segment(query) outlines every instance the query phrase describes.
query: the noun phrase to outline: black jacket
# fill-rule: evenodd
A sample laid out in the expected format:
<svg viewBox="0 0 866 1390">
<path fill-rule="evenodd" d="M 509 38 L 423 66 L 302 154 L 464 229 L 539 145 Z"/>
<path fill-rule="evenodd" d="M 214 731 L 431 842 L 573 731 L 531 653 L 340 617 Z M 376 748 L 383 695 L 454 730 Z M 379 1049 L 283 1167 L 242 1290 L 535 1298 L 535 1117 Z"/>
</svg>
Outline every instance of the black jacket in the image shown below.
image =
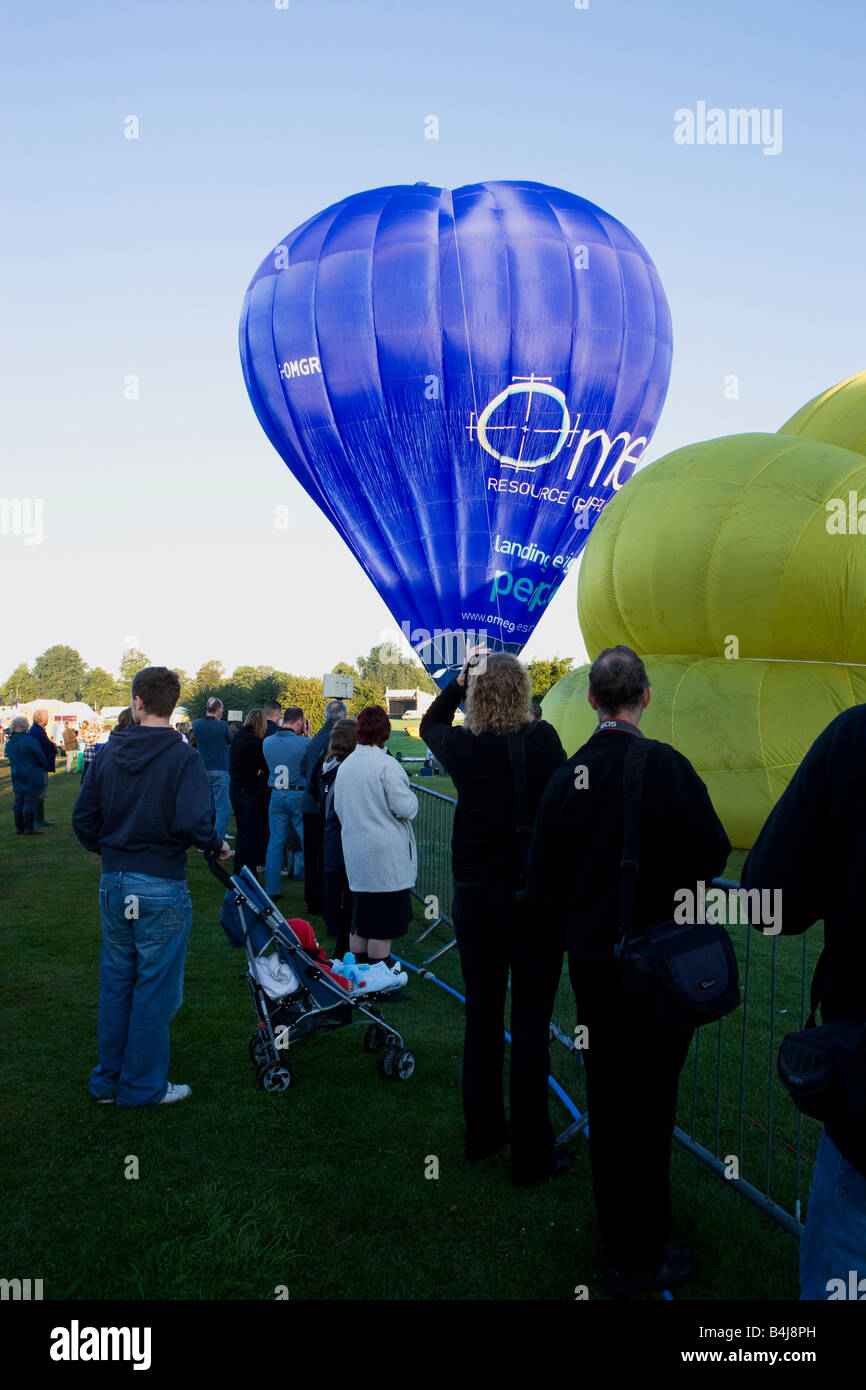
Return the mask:
<svg viewBox="0 0 866 1390">
<path fill-rule="evenodd" d="M 315 815 L 319 813 L 319 776 L 326 756 L 332 730 L 337 720 L 326 720 L 325 724 L 313 737 L 302 759 L 301 770 L 306 780 L 306 787 L 301 805 L 302 814 Z"/>
<path fill-rule="evenodd" d="M 744 866 L 741 880 L 746 888 L 781 889 L 782 935 L 798 935 L 823 917 L 825 949 L 824 954 L 821 1018 L 866 1020 L 866 928 L 863 905 L 866 900 L 866 705 L 861 704 L 837 716 L 814 742 L 766 822 Z M 828 1125 L 829 1137 L 852 1164 L 866 1175 L 866 1132 L 853 1135 Z"/>
<path fill-rule="evenodd" d="M 323 824 L 323 839 L 322 860 L 324 872 L 328 874 L 338 874 L 345 871 L 344 857 L 342 849 L 341 824 L 334 807 L 333 789 L 340 762 L 326 772 L 322 772 L 318 778 L 319 792 L 319 811 Z"/>
<path fill-rule="evenodd" d="M 256 735 L 253 729 L 243 726 L 234 736 L 229 750 L 230 766 L 230 794 L 235 796 L 259 793 L 263 795 L 269 773 L 269 769 L 263 753 L 263 740 Z"/>
<path fill-rule="evenodd" d="M 536 818 L 528 863 L 529 898 L 544 914 L 563 919 L 569 952 L 578 959 L 600 963 L 612 959 L 612 948 L 620 936 L 620 863 L 622 858 L 624 819 L 623 762 L 631 739 L 642 735 L 615 728 L 595 733 L 550 780 Z M 707 884 L 724 869 L 731 845 L 713 808 L 706 787 L 686 758 L 667 744 L 650 740 L 642 791 L 633 931 L 659 923 L 674 916 L 676 889 L 692 888 L 701 880 Z"/>
<path fill-rule="evenodd" d="M 170 879 L 184 879 L 187 846 L 218 850 L 222 840 L 215 834 L 211 815 L 209 786 L 202 759 L 173 728 L 132 724 L 118 738 L 110 738 L 85 778 L 73 812 L 73 828 L 84 848 L 101 854 L 103 873 L 126 871 Z"/>
<path fill-rule="evenodd" d="M 27 736 L 34 740 L 44 753 L 47 771 L 52 774 L 55 770 L 55 766 L 57 749 L 55 745 L 46 733 L 43 727 L 33 722 L 27 732 Z"/>
<path fill-rule="evenodd" d="M 454 883 L 459 887 L 518 886 L 522 867 L 517 840 L 517 817 L 514 775 L 505 735 L 486 733 L 477 735 L 460 726 L 452 727 L 453 717 L 465 693 L 455 679 L 437 697 L 420 722 L 420 736 L 450 774 L 459 795 L 453 825 L 452 850 Z M 544 721 L 533 721 L 526 728 L 526 774 L 530 824 L 549 780 L 566 756 L 554 727 Z"/>
</svg>

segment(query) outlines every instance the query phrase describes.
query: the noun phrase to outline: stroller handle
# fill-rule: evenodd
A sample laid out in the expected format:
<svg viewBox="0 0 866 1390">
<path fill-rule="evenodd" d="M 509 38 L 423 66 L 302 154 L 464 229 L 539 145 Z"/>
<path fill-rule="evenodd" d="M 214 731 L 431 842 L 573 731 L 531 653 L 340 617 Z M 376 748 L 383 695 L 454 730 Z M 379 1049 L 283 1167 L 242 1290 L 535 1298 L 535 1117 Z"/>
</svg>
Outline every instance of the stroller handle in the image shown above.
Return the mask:
<svg viewBox="0 0 866 1390">
<path fill-rule="evenodd" d="M 218 880 L 228 889 L 232 889 L 233 887 L 230 877 L 222 867 L 217 856 L 217 851 L 213 850 L 205 851 L 205 858 L 211 871 Z"/>
</svg>

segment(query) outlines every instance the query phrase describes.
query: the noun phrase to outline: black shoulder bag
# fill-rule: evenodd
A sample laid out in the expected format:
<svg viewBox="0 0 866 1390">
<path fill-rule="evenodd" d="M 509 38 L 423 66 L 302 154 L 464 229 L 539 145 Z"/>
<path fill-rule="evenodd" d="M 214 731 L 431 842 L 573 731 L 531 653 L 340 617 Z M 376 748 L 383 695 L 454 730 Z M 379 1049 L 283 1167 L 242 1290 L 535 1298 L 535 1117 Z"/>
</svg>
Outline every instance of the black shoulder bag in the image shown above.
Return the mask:
<svg viewBox="0 0 866 1390">
<path fill-rule="evenodd" d="M 786 1035 L 782 1042 L 777 1060 L 778 1074 L 799 1111 L 826 1124 L 866 1120 L 866 1022 L 841 1019 L 818 1025 L 816 1020 L 826 973 L 826 947 L 816 967 L 810 990 L 810 1013 L 805 1029 Z"/>
<path fill-rule="evenodd" d="M 613 953 L 619 963 L 621 981 L 626 988 L 652 990 L 655 1019 L 662 1031 L 692 1029 L 715 1021 L 739 1006 L 738 967 L 731 940 L 724 928 L 716 924 L 682 924 L 670 920 L 648 929 L 639 936 L 632 936 L 637 875 L 640 805 L 645 765 L 650 745 L 643 739 L 630 740 L 624 763 L 625 818 L 621 867 L 620 923 L 622 935 Z"/>
</svg>

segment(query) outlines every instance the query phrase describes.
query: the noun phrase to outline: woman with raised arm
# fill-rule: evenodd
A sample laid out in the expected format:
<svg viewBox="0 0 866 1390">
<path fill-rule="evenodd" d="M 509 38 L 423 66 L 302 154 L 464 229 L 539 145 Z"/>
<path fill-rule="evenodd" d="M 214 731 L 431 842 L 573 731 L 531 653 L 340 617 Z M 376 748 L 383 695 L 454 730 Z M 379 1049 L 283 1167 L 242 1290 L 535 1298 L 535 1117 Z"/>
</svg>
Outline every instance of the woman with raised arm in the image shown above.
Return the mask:
<svg viewBox="0 0 866 1390">
<path fill-rule="evenodd" d="M 470 1162 L 489 1157 L 510 1140 L 512 1180 L 521 1185 L 536 1185 L 564 1170 L 571 1163 L 565 1151 L 557 1151 L 548 1109 L 549 1025 L 562 968 L 564 937 L 561 923 L 537 920 L 517 900 L 531 826 L 548 780 L 566 759 L 555 728 L 531 715 L 532 692 L 527 669 L 512 655 L 481 652 L 470 655 L 459 676 L 437 697 L 422 719 L 419 734 L 450 775 L 458 792 L 452 843 L 454 889 L 453 916 L 465 985 L 466 1021 L 463 1066 L 463 1104 L 466 1128 L 465 1155 Z M 506 1120 L 503 1092 L 505 1006 L 510 969 L 511 979 L 510 1129 Z M 465 695 L 465 723 L 454 728 L 452 719 Z"/>
</svg>

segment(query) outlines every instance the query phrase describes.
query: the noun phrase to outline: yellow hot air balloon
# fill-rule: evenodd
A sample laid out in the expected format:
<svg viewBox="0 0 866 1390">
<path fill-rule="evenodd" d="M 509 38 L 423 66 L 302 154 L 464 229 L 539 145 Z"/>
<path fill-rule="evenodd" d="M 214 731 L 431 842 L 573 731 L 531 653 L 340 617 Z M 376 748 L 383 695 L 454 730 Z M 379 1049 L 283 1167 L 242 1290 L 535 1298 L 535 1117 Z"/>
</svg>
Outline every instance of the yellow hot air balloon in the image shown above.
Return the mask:
<svg viewBox="0 0 866 1390">
<path fill-rule="evenodd" d="M 866 547 L 863 534 L 828 530 L 838 511 L 827 504 L 847 501 L 852 490 L 866 499 L 866 458 L 834 446 L 776 434 L 743 434 L 708 441 L 677 450 L 639 472 L 607 505 L 596 524 L 582 562 L 578 598 L 579 622 L 590 656 L 619 641 L 642 653 L 691 653 L 726 656 L 734 636 L 739 657 L 866 663 Z"/>
<path fill-rule="evenodd" d="M 860 372 L 817 396 L 805 405 L 780 428 L 780 434 L 801 436 L 832 444 L 866 455 L 866 372 Z"/>
<path fill-rule="evenodd" d="M 579 579 L 578 606 L 580 624 L 590 656 L 621 642 L 644 656 L 654 695 L 640 725 L 648 735 L 673 744 L 689 758 L 704 779 L 733 844 L 748 848 L 813 740 L 838 712 L 866 699 L 866 386 L 865 372 L 811 402 L 788 423 L 800 433 L 747 434 L 706 441 L 675 451 L 636 474 L 606 507 L 587 545 Z M 597 719 L 586 701 L 588 666 L 565 676 L 544 699 L 544 711 L 571 754 L 592 731 Z M 825 429 L 832 442 L 815 437 Z"/>
<path fill-rule="evenodd" d="M 688 757 L 706 784 L 716 810 L 734 847 L 748 848 L 816 736 L 841 710 L 866 700 L 866 669 L 822 663 L 734 660 L 716 657 L 647 654 L 643 656 L 652 686 L 652 698 L 639 727 L 647 736 L 671 744 Z M 555 726 L 568 755 L 572 753 L 593 733 L 598 718 L 586 700 L 589 666 L 584 666 L 563 676 L 543 701 L 544 718 Z"/>
</svg>

